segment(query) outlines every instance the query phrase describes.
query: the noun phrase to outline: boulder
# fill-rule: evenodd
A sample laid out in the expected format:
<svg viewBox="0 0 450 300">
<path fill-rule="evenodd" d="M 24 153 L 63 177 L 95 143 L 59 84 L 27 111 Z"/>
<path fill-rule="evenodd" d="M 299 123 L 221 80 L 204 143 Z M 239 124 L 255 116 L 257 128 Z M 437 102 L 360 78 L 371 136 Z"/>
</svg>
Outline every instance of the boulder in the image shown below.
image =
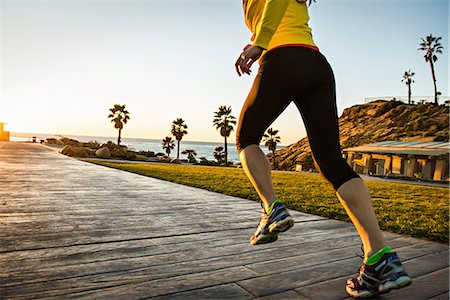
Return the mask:
<svg viewBox="0 0 450 300">
<path fill-rule="evenodd" d="M 84 158 L 85 157 L 89 157 L 89 155 L 85 148 L 83 147 L 76 147 L 72 146 L 66 151 L 67 153 L 66 155 L 73 157 L 80 157 Z"/>
<path fill-rule="evenodd" d="M 98 149 L 95 153 L 96 157 L 101 158 L 107 159 L 111 158 L 111 154 L 110 150 L 106 147 L 105 147 Z"/>
<path fill-rule="evenodd" d="M 148 157 L 144 155 L 137 154 L 135 158 L 135 160 L 142 161 L 147 161 L 148 159 Z"/>
<path fill-rule="evenodd" d="M 72 147 L 73 146 L 67 145 L 63 147 L 61 151 L 62 154 L 67 155 L 68 155 L 69 152 Z"/>
<path fill-rule="evenodd" d="M 94 149 L 92 149 L 88 147 L 84 147 L 86 151 L 90 157 L 95 157 L 96 150 Z"/>
<path fill-rule="evenodd" d="M 171 160 L 170 158 L 158 156 L 157 159 L 159 162 L 165 162 L 169 163 Z"/>
<path fill-rule="evenodd" d="M 170 163 L 181 164 L 181 161 L 179 159 L 175 158 L 176 159 L 172 159 L 170 162 Z"/>
</svg>

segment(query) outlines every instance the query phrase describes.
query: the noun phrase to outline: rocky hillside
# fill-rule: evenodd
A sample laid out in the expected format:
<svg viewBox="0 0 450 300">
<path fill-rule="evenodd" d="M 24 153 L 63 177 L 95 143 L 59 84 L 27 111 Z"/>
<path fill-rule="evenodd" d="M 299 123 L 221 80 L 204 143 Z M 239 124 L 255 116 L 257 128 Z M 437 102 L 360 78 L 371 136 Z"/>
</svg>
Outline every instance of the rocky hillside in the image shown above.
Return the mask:
<svg viewBox="0 0 450 300">
<path fill-rule="evenodd" d="M 341 144 L 343 149 L 370 143 L 385 141 L 449 141 L 449 107 L 442 105 L 438 106 L 431 104 L 409 105 L 399 101 L 388 101 L 380 100 L 361 105 L 356 105 L 344 110 L 342 115 L 339 119 L 340 134 Z M 308 139 L 304 138 L 298 142 L 287 147 L 276 152 L 279 169 L 293 170 L 297 161 L 311 161 L 311 157 Z"/>
</svg>

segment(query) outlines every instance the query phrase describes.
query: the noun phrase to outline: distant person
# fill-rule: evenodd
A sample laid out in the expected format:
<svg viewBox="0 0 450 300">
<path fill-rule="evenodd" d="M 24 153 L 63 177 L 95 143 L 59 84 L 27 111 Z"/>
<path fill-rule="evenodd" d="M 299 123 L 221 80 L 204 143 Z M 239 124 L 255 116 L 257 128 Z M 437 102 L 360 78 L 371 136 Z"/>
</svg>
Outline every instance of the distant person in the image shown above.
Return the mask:
<svg viewBox="0 0 450 300">
<path fill-rule="evenodd" d="M 294 225 L 294 221 L 275 193 L 272 182 L 269 161 L 258 146 L 264 132 L 292 101 L 296 104 L 304 121 L 313 154 L 322 174 L 333 186 L 340 201 L 346 210 L 362 239 L 365 257 L 358 276 L 348 280 L 346 284 L 346 292 L 354 298 L 369 297 L 408 285 L 412 282 L 397 256 L 386 243 L 378 224 L 372 205 L 370 195 L 364 182 L 349 166 L 342 157 L 340 147 L 334 76 L 331 68 L 326 59 L 319 51 L 312 38 L 306 0 L 244 0 L 243 5 L 246 23 L 252 33 L 252 44 L 245 47 L 235 64 L 238 75 L 250 74 L 250 68 L 255 61 L 260 59 L 260 66 L 252 87 L 241 111 L 237 133 L 237 147 L 243 168 L 262 200 L 263 213 L 256 230 L 250 241 L 254 245 L 268 243 L 276 241 L 279 233 L 287 230 Z"/>
</svg>

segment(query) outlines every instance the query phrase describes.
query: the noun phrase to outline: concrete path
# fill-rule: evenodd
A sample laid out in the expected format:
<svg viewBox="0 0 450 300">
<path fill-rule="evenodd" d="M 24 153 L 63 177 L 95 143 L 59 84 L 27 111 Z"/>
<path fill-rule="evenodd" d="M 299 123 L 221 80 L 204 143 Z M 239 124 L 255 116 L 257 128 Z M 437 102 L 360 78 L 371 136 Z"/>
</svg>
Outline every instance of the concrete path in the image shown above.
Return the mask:
<svg viewBox="0 0 450 300">
<path fill-rule="evenodd" d="M 356 272 L 361 260 L 354 254 L 359 252 L 360 241 L 352 225 L 293 211 L 297 224 L 274 244 L 253 247 L 247 242 L 259 219 L 259 205 L 255 202 L 179 185 L 91 164 L 63 156 L 41 145 L 24 143 L 0 143 L 0 299 L 63 298 L 106 299 L 222 299 L 345 299 L 344 281 Z M 386 294 L 379 299 L 449 299 L 448 246 L 393 234 L 385 233 L 390 245 L 396 248 L 408 271 L 416 279 L 412 286 Z"/>
</svg>

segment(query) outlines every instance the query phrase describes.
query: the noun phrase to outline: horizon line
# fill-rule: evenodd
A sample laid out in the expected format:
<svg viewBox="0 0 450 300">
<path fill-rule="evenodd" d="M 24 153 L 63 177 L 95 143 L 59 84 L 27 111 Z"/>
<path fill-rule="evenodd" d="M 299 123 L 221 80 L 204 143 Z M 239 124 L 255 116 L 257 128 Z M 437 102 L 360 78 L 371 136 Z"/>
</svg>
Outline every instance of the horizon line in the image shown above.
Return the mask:
<svg viewBox="0 0 450 300">
<path fill-rule="evenodd" d="M 111 138 L 113 142 L 117 139 L 117 136 L 113 137 L 114 136 L 106 136 L 92 135 L 70 134 L 58 134 L 42 133 L 18 132 L 10 132 L 10 136 L 18 138 L 16 137 L 31 138 L 33 134 L 34 135 L 44 135 L 58 137 L 71 137 L 69 136 L 78 137 L 82 137 L 103 138 Z M 203 143 L 216 143 L 223 144 L 223 140 L 221 141 L 204 141 L 186 140 L 182 140 L 186 142 Z M 152 140 L 161 140 L 157 138 L 130 137 L 122 137 L 122 141 L 125 139 L 131 139 Z M 280 147 L 286 147 L 290 145 L 292 144 L 288 145 L 277 145 Z M 24 135 L 30 135 L 25 137 L 15 135 L 15 134 Z M 235 142 L 228 142 L 227 144 L 231 144 L 235 145 Z M 297 142 L 301 140 L 300 138 Z"/>
</svg>

